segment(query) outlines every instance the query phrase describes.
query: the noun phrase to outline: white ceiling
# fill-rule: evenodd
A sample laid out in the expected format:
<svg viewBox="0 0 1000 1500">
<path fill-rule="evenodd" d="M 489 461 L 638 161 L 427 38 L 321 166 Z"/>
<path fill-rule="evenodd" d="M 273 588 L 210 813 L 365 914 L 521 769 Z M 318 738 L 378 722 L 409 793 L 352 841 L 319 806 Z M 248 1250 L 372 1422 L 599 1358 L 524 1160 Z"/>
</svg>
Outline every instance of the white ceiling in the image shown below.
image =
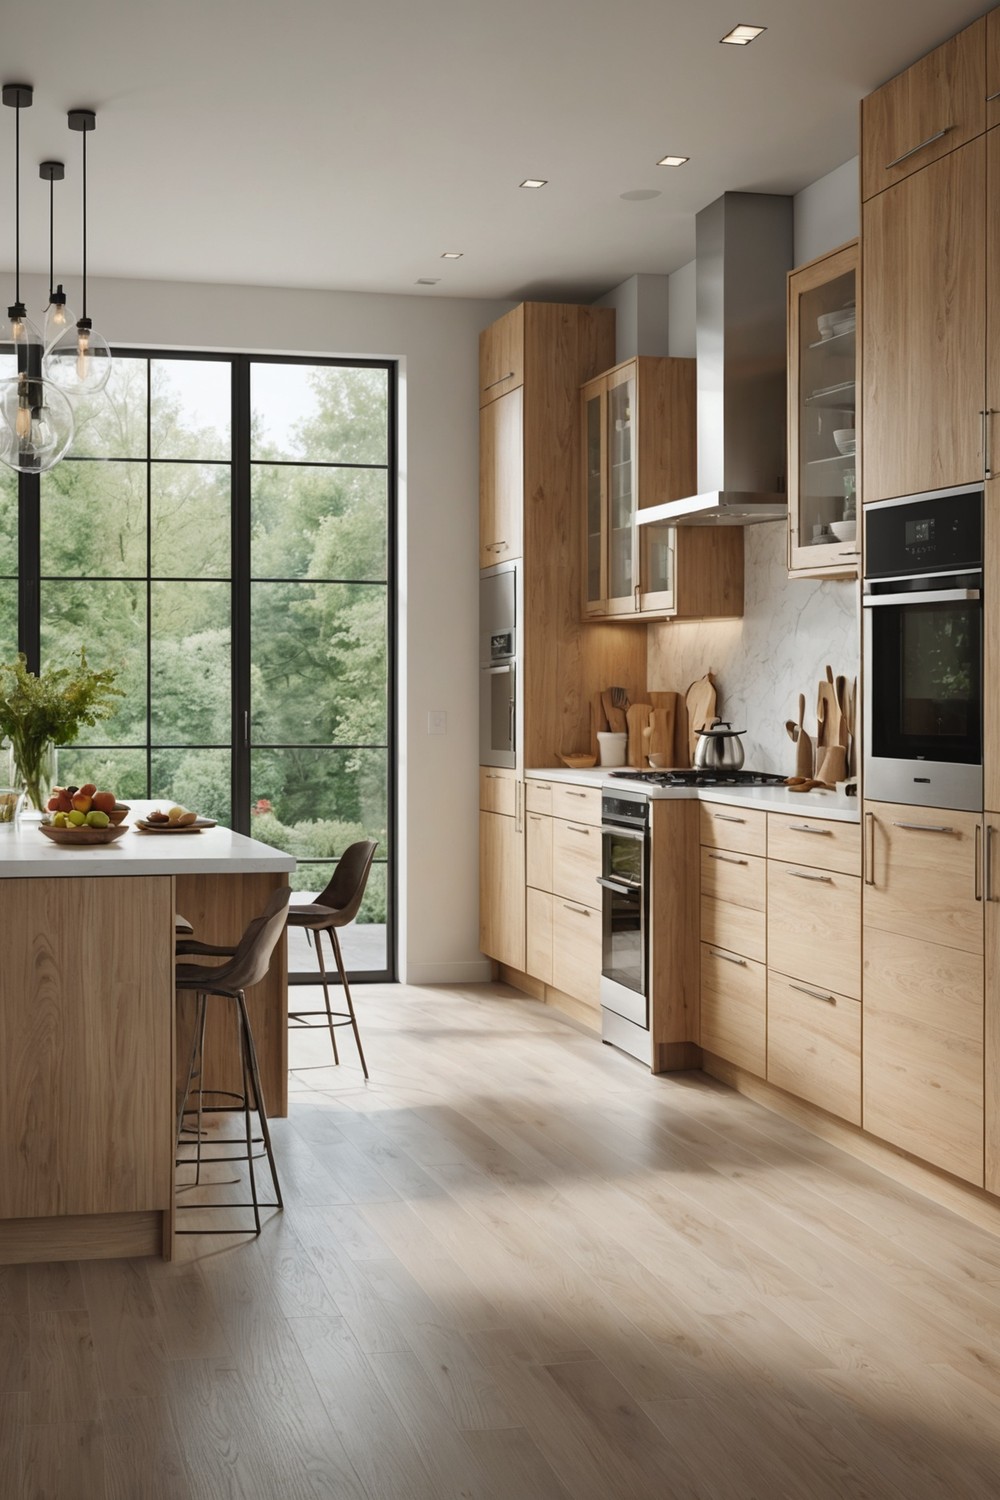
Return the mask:
<svg viewBox="0 0 1000 1500">
<path fill-rule="evenodd" d="M 27 269 L 46 269 L 47 194 L 36 167 L 46 156 L 66 159 L 67 181 L 57 186 L 58 270 L 72 292 L 78 267 L 79 137 L 66 129 L 65 110 L 76 105 L 98 109 L 98 130 L 90 139 L 91 270 L 104 275 L 461 296 L 592 298 L 637 272 L 667 273 L 693 257 L 695 212 L 726 189 L 793 193 L 856 154 L 858 99 L 983 11 L 979 0 L 623 0 L 491 0 L 159 0 L 34 0 L 20 24 L 4 26 L 3 80 L 34 83 L 36 104 L 22 116 L 22 262 Z M 13 260 L 13 112 L 0 116 L 0 263 Z M 719 38 L 740 20 L 768 26 L 748 48 L 719 46 Z M 668 151 L 692 158 L 678 170 L 653 165 Z M 538 193 L 517 188 L 527 175 L 549 179 Z M 623 201 L 634 190 L 656 190 L 655 199 Z M 417 277 L 440 277 L 437 287 L 417 289 Z M 445 250 L 463 251 L 460 261 L 440 260 Z"/>
</svg>

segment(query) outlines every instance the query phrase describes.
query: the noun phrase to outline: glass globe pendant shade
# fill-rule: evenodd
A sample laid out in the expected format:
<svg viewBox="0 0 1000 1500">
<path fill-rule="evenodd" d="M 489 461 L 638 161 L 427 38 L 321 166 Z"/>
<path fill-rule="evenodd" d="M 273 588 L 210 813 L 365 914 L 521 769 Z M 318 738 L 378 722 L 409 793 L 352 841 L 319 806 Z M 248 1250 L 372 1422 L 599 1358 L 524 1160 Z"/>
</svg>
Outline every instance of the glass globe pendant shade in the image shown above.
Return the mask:
<svg viewBox="0 0 1000 1500">
<path fill-rule="evenodd" d="M 42 333 L 44 348 L 48 352 L 65 332 L 75 326 L 77 320 L 67 305 L 66 297 L 61 284 L 52 291 L 45 313 Z"/>
<path fill-rule="evenodd" d="M 70 398 L 93 396 L 103 390 L 109 380 L 113 359 L 108 344 L 92 327 L 90 319 L 82 318 L 63 332 L 49 348 L 44 358 L 43 367 L 45 376 Z"/>
<path fill-rule="evenodd" d="M 0 460 L 19 473 L 42 473 L 52 468 L 63 458 L 73 439 L 75 424 L 72 406 L 66 395 L 49 381 L 22 372 L 16 378 L 4 381 L 0 387 Z"/>
<path fill-rule="evenodd" d="M 26 370 L 39 369 L 43 347 L 43 338 L 35 323 L 27 317 L 23 304 L 17 303 L 7 308 L 6 318 L 0 321 L 0 379 L 9 379 Z"/>
</svg>

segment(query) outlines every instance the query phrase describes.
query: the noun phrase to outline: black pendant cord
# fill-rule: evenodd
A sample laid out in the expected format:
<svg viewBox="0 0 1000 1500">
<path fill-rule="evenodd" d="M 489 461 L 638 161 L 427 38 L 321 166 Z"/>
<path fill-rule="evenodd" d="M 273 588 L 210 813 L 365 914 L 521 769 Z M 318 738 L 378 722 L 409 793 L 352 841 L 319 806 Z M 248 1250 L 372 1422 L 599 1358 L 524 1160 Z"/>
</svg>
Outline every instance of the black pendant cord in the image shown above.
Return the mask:
<svg viewBox="0 0 1000 1500">
<path fill-rule="evenodd" d="M 15 304 L 20 306 L 20 167 L 20 102 L 15 107 L 15 286 Z"/>
<path fill-rule="evenodd" d="M 85 322 L 87 315 L 87 133 L 86 128 L 83 132 L 82 143 L 83 148 L 82 159 L 83 222 L 82 227 L 82 318 Z"/>
<path fill-rule="evenodd" d="M 51 305 L 54 289 L 54 178 L 50 177 L 49 181 L 50 199 L 49 226 L 49 248 L 50 252 L 49 285 L 49 301 Z"/>
</svg>

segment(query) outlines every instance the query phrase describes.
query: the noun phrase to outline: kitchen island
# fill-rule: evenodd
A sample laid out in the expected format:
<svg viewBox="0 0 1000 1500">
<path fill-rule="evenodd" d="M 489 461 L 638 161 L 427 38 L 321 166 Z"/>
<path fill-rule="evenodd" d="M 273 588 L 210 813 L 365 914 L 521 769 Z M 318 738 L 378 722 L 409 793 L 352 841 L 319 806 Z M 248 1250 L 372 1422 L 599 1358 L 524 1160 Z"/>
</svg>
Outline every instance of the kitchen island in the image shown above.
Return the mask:
<svg viewBox="0 0 1000 1500">
<path fill-rule="evenodd" d="M 204 942 L 234 943 L 295 866 L 293 857 L 220 827 L 193 834 L 146 835 L 132 826 L 116 843 L 70 848 L 47 841 L 33 820 L 24 820 L 15 828 L 0 828 L 0 918 L 3 927 L 0 972 L 0 1263 L 172 1253 L 176 1056 L 184 1054 L 187 1014 L 177 1010 L 173 979 L 175 911 L 183 912 Z M 283 940 L 268 978 L 247 995 L 268 1110 L 273 1116 L 287 1113 L 287 970 Z M 219 1006 L 206 1041 L 206 1074 L 217 1088 L 236 1088 L 232 1039 Z M 155 804 L 133 804 L 130 825 Z"/>
</svg>

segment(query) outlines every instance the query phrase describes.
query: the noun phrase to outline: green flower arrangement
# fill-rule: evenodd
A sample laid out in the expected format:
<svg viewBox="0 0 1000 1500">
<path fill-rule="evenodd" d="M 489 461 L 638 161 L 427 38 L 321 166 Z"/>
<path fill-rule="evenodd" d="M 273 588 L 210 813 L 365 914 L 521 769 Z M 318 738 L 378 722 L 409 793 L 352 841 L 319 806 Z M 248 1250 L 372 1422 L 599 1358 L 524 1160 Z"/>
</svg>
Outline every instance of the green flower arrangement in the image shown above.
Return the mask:
<svg viewBox="0 0 1000 1500">
<path fill-rule="evenodd" d="M 25 784 L 28 798 L 37 810 L 42 811 L 47 792 L 44 786 L 44 768 L 52 746 L 71 744 L 83 726 L 92 726 L 112 712 L 116 699 L 125 695 L 114 684 L 118 673 L 114 667 L 95 672 L 88 666 L 85 650 L 81 647 L 79 668 L 55 668 L 36 676 L 27 669 L 26 657 L 21 653 L 13 663 L 0 664 L 0 735 L 10 743 L 16 773 Z"/>
</svg>

